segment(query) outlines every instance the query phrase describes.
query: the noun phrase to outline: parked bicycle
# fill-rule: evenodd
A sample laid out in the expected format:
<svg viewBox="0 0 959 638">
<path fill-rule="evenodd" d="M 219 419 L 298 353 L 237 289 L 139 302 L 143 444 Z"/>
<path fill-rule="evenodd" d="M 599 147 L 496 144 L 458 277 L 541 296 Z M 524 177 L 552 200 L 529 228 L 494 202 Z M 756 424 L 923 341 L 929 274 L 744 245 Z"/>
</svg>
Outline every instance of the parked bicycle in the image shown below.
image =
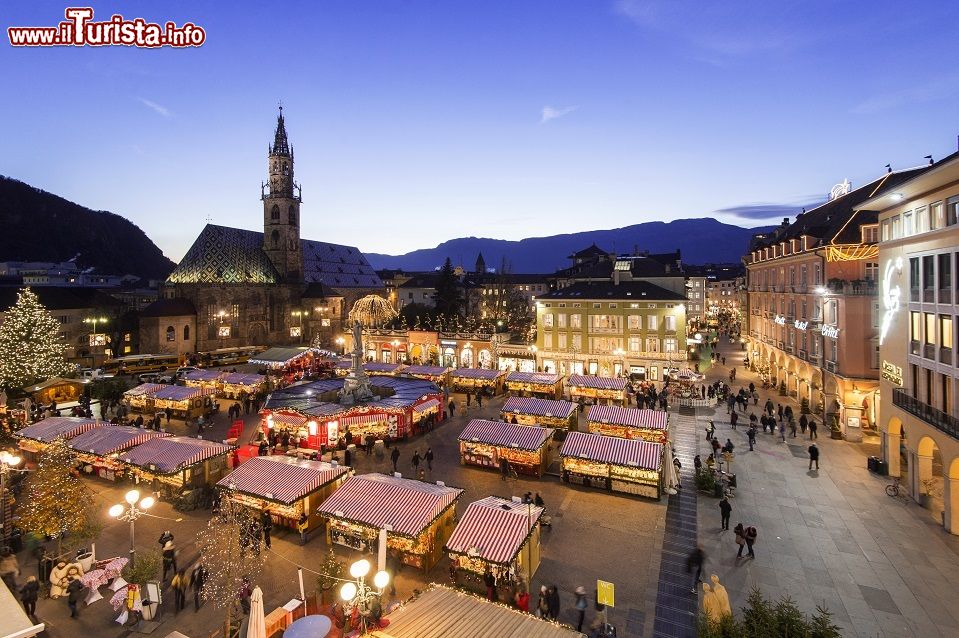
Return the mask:
<svg viewBox="0 0 959 638">
<path fill-rule="evenodd" d="M 894 497 L 905 496 L 905 488 L 901 484 L 901 480 L 899 477 L 895 477 L 892 484 L 887 485 L 885 488 L 887 495 Z"/>
</svg>

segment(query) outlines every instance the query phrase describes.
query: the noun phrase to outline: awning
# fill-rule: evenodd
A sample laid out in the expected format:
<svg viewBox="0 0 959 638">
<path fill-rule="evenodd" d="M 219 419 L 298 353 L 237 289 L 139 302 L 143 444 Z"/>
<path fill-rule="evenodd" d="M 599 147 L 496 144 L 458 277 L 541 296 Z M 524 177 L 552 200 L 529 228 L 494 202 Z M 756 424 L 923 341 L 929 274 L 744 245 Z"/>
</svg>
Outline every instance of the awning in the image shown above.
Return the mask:
<svg viewBox="0 0 959 638">
<path fill-rule="evenodd" d="M 402 372 L 403 374 L 418 375 L 436 377 L 441 376 L 450 371 L 450 368 L 439 366 L 432 366 L 414 365 L 412 366 L 407 366 Z"/>
<path fill-rule="evenodd" d="M 227 373 L 219 380 L 226 385 L 238 385 L 253 386 L 261 384 L 265 381 L 265 376 L 260 374 L 238 373 Z"/>
<path fill-rule="evenodd" d="M 660 470 L 662 456 L 662 445 L 639 439 L 627 439 L 597 434 L 578 432 L 569 432 L 560 450 L 560 455 L 595 461 L 615 465 L 637 467 L 652 470 Z"/>
<path fill-rule="evenodd" d="M 124 392 L 124 396 L 147 396 L 155 394 L 158 391 L 166 386 L 164 384 L 144 383 Z"/>
<path fill-rule="evenodd" d="M 282 456 L 255 456 L 246 461 L 217 483 L 219 487 L 231 489 L 257 497 L 277 501 L 284 504 L 290 504 L 317 490 L 349 472 L 349 468 L 320 461 L 305 460 Z"/>
<path fill-rule="evenodd" d="M 567 385 L 570 386 L 583 387 L 606 390 L 625 390 L 627 381 L 623 378 L 619 377 L 603 377 L 588 375 L 572 375 L 568 378 Z"/>
<path fill-rule="evenodd" d="M 216 393 L 215 388 L 209 387 L 198 387 L 176 386 L 166 385 L 154 393 L 153 398 L 157 400 L 180 401 L 188 400 Z"/>
<path fill-rule="evenodd" d="M 185 437 L 170 437 L 168 438 L 154 438 L 120 455 L 119 460 L 148 470 L 165 474 L 169 474 L 207 459 L 230 452 L 234 448 L 228 445 L 205 440 Z"/>
<path fill-rule="evenodd" d="M 224 372 L 217 370 L 196 370 L 189 373 L 184 377 L 186 381 L 215 381 L 225 374 Z"/>
<path fill-rule="evenodd" d="M 472 419 L 459 435 L 459 440 L 466 442 L 479 442 L 497 446 L 515 448 L 530 451 L 537 451 L 552 437 L 554 430 L 543 427 L 522 425 L 477 419 Z"/>
<path fill-rule="evenodd" d="M 595 405 L 590 407 L 586 421 L 642 428 L 666 430 L 668 426 L 668 412 L 649 409 L 627 408 L 616 406 L 603 406 Z"/>
<path fill-rule="evenodd" d="M 441 402 L 437 399 L 430 399 L 413 407 L 414 413 L 424 413 L 438 407 Z"/>
<path fill-rule="evenodd" d="M 454 504 L 464 490 L 420 481 L 373 473 L 349 478 L 317 511 L 325 517 L 341 518 L 379 528 L 390 525 L 393 532 L 413 537 L 418 536 L 435 518 Z"/>
<path fill-rule="evenodd" d="M 475 368 L 460 368 L 452 371 L 452 378 L 464 378 L 475 379 L 494 380 L 501 376 L 507 375 L 505 371 L 491 369 Z"/>
<path fill-rule="evenodd" d="M 564 401 L 525 397 L 509 397 L 500 412 L 550 417 L 569 418 L 578 407 L 575 403 Z"/>
<path fill-rule="evenodd" d="M 139 445 L 153 438 L 170 436 L 168 434 L 146 429 L 129 426 L 110 425 L 106 424 L 83 433 L 72 439 L 69 443 L 69 447 L 79 452 L 103 456 Z"/>
<path fill-rule="evenodd" d="M 366 424 L 380 422 L 387 420 L 388 416 L 387 414 L 380 412 L 381 413 L 365 414 L 343 417 L 339 419 L 339 427 L 343 430 L 347 429 L 352 426 L 364 425 Z"/>
<path fill-rule="evenodd" d="M 298 427 L 306 424 L 307 418 L 303 416 L 281 413 L 273 413 L 268 415 L 267 420 L 275 424 L 289 425 L 291 426 Z"/>
<path fill-rule="evenodd" d="M 58 438 L 69 439 L 98 426 L 97 420 L 80 417 L 48 417 L 38 422 L 21 429 L 16 433 L 18 437 L 37 440 L 48 444 Z"/>
<path fill-rule="evenodd" d="M 470 504 L 461 518 L 446 545 L 446 550 L 479 558 L 491 562 L 505 564 L 512 562 L 531 530 L 537 523 L 543 512 L 543 508 L 491 496 Z"/>
<path fill-rule="evenodd" d="M 554 385 L 562 379 L 561 375 L 536 372 L 512 372 L 508 374 L 506 381 L 508 382 L 526 383 L 542 385 Z"/>
</svg>

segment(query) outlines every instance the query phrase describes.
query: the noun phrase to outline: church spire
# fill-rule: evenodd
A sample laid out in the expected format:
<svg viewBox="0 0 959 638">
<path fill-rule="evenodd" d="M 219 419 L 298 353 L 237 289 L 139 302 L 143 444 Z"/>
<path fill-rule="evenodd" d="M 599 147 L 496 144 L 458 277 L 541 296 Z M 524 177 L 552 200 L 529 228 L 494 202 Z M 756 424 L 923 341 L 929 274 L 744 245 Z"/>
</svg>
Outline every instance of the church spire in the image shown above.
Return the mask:
<svg viewBox="0 0 959 638">
<path fill-rule="evenodd" d="M 269 149 L 270 154 L 289 156 L 291 155 L 283 114 L 282 104 L 280 104 L 275 133 L 275 137 L 273 145 Z"/>
</svg>

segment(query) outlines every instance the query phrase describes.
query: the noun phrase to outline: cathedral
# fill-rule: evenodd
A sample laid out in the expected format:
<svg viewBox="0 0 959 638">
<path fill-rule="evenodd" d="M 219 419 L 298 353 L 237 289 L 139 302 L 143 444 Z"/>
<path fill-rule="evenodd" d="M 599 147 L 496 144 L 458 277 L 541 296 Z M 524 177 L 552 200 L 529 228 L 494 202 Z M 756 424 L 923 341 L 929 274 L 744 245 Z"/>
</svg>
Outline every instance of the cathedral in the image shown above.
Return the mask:
<svg viewBox="0 0 959 638">
<path fill-rule="evenodd" d="M 329 349 L 337 349 L 351 305 L 365 294 L 385 294 L 384 285 L 362 253 L 354 247 L 304 239 L 300 235 L 302 191 L 294 179 L 294 154 L 287 133 L 281 106 L 272 143 L 268 148 L 268 182 L 260 185 L 263 208 L 263 232 L 207 224 L 166 282 L 162 298 L 142 311 L 139 348 L 142 353 L 189 353 L 244 346 L 305 345 L 316 342 Z"/>
</svg>

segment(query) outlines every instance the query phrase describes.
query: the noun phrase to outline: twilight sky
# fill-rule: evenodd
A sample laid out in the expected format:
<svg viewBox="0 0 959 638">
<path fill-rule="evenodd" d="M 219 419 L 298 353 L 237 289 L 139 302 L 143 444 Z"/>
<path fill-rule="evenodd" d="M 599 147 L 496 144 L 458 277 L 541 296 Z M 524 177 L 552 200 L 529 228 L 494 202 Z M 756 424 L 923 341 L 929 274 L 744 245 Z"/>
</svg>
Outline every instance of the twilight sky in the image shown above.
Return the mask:
<svg viewBox="0 0 959 638">
<path fill-rule="evenodd" d="M 887 162 L 897 169 L 920 165 L 927 153 L 939 158 L 956 150 L 959 39 L 953 37 L 959 2 L 844 1 L 530 0 L 316 0 L 312 2 L 87 2 L 101 21 L 116 13 L 155 22 L 193 22 L 207 29 L 207 42 L 199 49 L 71 48 L 12 48 L 6 40 L 7 26 L 54 26 L 71 3 L 21 0 L 4 4 L 0 58 L 4 88 L 0 108 L 0 172 L 94 209 L 112 210 L 136 222 L 174 261 L 180 259 L 206 221 L 254 229 L 262 228 L 260 192 L 279 99 L 283 102 L 303 195 L 303 236 L 354 245 L 365 251 L 399 254 L 468 234 L 509 239 L 629 225 L 641 221 L 710 216 L 749 227 L 778 219 L 823 196 L 845 177 L 858 186 L 878 176 Z"/>
</svg>

